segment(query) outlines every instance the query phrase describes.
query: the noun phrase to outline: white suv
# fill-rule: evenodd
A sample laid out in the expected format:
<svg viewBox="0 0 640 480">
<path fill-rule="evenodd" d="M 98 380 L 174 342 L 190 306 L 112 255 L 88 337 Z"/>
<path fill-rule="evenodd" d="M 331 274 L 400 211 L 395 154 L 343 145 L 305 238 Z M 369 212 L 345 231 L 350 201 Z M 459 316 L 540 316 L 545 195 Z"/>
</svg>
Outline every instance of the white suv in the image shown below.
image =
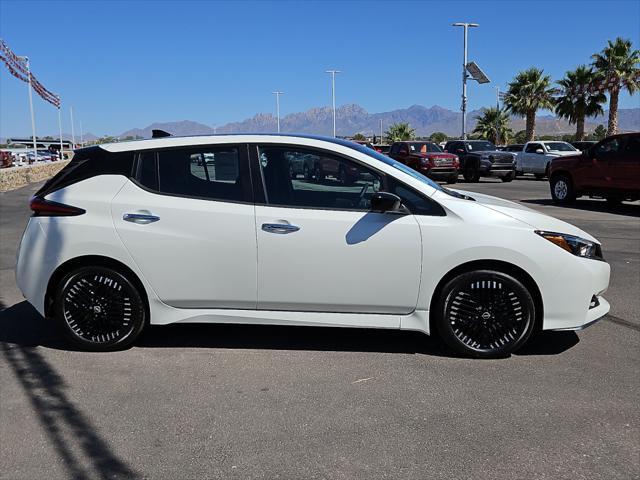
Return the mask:
<svg viewBox="0 0 640 480">
<path fill-rule="evenodd" d="M 356 143 L 326 138 L 283 135 L 230 135 L 226 136 L 174 137 L 102 145 L 78 150 L 72 162 L 41 189 L 31 201 L 32 214 L 20 245 L 16 279 L 23 293 L 41 314 L 56 320 L 76 346 L 93 350 L 112 350 L 130 346 L 148 323 L 203 322 L 389 328 L 436 332 L 457 352 L 474 356 L 502 356 L 522 346 L 534 330 L 578 330 L 608 313 L 609 305 L 601 296 L 608 286 L 610 271 L 597 240 L 574 226 L 502 199 L 448 190 L 402 164 Z M 303 175 L 289 163 L 301 158 L 325 175 Z"/>
</svg>

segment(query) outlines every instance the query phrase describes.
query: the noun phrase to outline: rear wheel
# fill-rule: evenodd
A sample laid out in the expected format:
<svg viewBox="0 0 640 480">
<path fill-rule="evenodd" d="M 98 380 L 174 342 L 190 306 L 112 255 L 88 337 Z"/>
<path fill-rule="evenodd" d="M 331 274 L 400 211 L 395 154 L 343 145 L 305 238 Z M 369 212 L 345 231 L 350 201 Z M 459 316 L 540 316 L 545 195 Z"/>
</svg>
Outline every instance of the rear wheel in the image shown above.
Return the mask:
<svg viewBox="0 0 640 480">
<path fill-rule="evenodd" d="M 623 201 L 622 198 L 613 196 L 612 196 L 605 197 L 606 200 L 609 205 L 614 206 L 619 206 L 622 202 Z"/>
<path fill-rule="evenodd" d="M 76 346 L 84 350 L 103 351 L 122 349 L 132 344 L 141 333 L 147 323 L 147 314 L 144 301 L 137 288 L 127 277 L 112 269 L 100 266 L 82 267 L 67 274 L 60 283 L 56 292 L 54 307 L 54 314 L 68 339 Z"/>
<path fill-rule="evenodd" d="M 536 179 L 537 180 L 541 180 L 546 176 L 543 174 L 534 174 L 534 176 Z"/>
<path fill-rule="evenodd" d="M 560 204 L 569 204 L 576 200 L 576 196 L 571 179 L 567 175 L 559 174 L 550 179 L 550 188 L 553 201 Z"/>
<path fill-rule="evenodd" d="M 451 280 L 444 286 L 441 297 L 436 308 L 436 327 L 444 342 L 458 353 L 469 356 L 488 358 L 508 355 L 523 345 L 531 335 L 535 322 L 535 310 L 533 298 L 527 289 L 519 280 L 502 272 L 490 270 L 479 270 L 461 274 Z"/>
</svg>

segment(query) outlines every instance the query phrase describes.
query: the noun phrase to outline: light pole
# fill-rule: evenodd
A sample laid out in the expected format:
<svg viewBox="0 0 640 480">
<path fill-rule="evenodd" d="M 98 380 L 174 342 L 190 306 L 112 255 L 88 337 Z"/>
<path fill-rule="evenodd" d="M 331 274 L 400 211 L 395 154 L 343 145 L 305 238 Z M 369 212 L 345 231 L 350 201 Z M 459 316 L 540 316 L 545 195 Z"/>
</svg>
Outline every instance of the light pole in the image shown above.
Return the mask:
<svg viewBox="0 0 640 480">
<path fill-rule="evenodd" d="M 80 141 L 81 147 L 84 147 L 83 134 L 82 123 L 81 119 L 79 122 L 80 130 Z"/>
<path fill-rule="evenodd" d="M 466 89 L 468 76 L 467 71 L 467 35 L 469 27 L 479 27 L 479 24 L 473 23 L 466 23 L 458 22 L 451 25 L 464 27 L 464 48 L 462 72 L 462 104 L 461 108 L 462 112 L 462 139 L 466 139 L 466 121 L 467 99 Z"/>
<path fill-rule="evenodd" d="M 30 112 L 31 118 L 32 132 L 32 136 L 34 155 L 34 162 L 38 161 L 37 160 L 37 147 L 36 138 L 35 121 L 33 104 L 32 95 L 32 80 L 30 70 L 30 62 L 28 56 L 18 56 L 18 59 L 25 62 L 26 67 L 27 71 L 28 81 L 29 88 L 28 89 Z"/>
<path fill-rule="evenodd" d="M 62 127 L 61 124 L 61 100 L 59 95 L 57 96 L 58 102 L 58 118 L 59 128 L 60 150 L 60 160 L 64 160 L 63 149 Z"/>
<path fill-rule="evenodd" d="M 75 133 L 74 126 L 73 109 L 71 105 L 70 107 L 70 120 L 71 124 L 72 144 L 72 151 L 75 150 Z"/>
<path fill-rule="evenodd" d="M 383 137 L 383 121 L 384 120 L 380 119 L 380 138 L 379 142 L 380 144 L 384 144 Z"/>
<path fill-rule="evenodd" d="M 335 139 L 336 135 L 336 115 L 335 92 L 335 76 L 337 73 L 341 73 L 341 71 L 337 70 L 327 70 L 326 73 L 330 73 L 332 76 L 332 97 L 333 119 L 333 136 Z"/>
<path fill-rule="evenodd" d="M 277 133 L 280 133 L 280 102 L 279 100 L 280 96 L 285 92 L 279 91 L 275 91 L 271 93 L 276 96 L 276 104 L 277 124 Z"/>
</svg>

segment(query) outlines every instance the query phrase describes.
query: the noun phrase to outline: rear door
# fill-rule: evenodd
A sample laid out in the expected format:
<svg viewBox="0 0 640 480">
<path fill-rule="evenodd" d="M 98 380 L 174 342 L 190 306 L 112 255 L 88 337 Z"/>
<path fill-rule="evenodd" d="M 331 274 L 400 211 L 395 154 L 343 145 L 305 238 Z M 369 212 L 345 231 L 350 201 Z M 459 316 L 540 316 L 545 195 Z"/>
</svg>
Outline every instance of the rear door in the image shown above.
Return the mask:
<svg viewBox="0 0 640 480">
<path fill-rule="evenodd" d="M 622 151 L 613 170 L 614 187 L 628 192 L 636 192 L 636 196 L 640 190 L 640 135 L 634 134 L 626 137 L 626 141 L 622 147 Z"/>
<path fill-rule="evenodd" d="M 258 180 L 254 183 L 263 185 L 264 205 L 256 204 L 256 223 L 258 243 L 258 309 L 350 313 L 405 314 L 412 312 L 416 306 L 420 281 L 422 256 L 419 225 L 413 215 L 382 214 L 369 212 L 371 195 L 383 187 L 383 175 L 363 165 L 328 151 L 306 147 L 281 145 L 256 146 Z M 286 160 L 294 154 L 304 154 L 331 159 L 350 174 L 344 182 L 328 177 L 318 181 L 308 181 L 302 178 L 290 179 Z M 390 326 L 397 326 L 397 317 L 389 318 Z"/>
<path fill-rule="evenodd" d="M 255 222 L 246 145 L 224 145 L 178 148 L 140 152 L 137 161 L 136 180 L 128 182 L 112 201 L 112 215 L 116 230 L 136 263 L 161 300 L 171 306 L 185 308 L 224 308 L 255 309 L 257 296 L 256 289 L 256 241 Z"/>
</svg>

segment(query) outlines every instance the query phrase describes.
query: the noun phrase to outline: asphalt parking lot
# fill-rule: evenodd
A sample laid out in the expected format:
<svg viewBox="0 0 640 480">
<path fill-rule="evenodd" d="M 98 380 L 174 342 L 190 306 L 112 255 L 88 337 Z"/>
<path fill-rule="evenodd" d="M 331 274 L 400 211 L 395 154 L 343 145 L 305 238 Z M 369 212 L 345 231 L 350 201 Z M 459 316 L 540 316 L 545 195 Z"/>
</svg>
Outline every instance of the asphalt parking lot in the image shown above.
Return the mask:
<svg viewBox="0 0 640 480">
<path fill-rule="evenodd" d="M 581 200 L 571 209 L 551 205 L 547 183 L 530 179 L 505 183 L 484 179 L 478 184 L 458 184 L 457 188 L 487 193 L 516 201 L 584 228 L 602 241 L 605 256 L 612 266 L 612 282 L 606 298 L 613 304 L 610 316 L 583 332 L 544 333 L 516 355 L 506 359 L 485 361 L 454 358 L 436 341 L 416 333 L 315 328 L 196 325 L 153 327 L 131 350 L 115 353 L 88 353 L 69 350 L 56 331 L 23 300 L 13 281 L 16 248 L 29 213 L 26 201 L 39 184 L 0 195 L 0 294 L 4 309 L 0 314 L 0 479 L 125 478 L 182 479 L 224 478 L 343 479 L 403 478 L 490 479 L 632 479 L 640 473 L 640 201 L 613 209 L 600 200 Z"/>
</svg>

